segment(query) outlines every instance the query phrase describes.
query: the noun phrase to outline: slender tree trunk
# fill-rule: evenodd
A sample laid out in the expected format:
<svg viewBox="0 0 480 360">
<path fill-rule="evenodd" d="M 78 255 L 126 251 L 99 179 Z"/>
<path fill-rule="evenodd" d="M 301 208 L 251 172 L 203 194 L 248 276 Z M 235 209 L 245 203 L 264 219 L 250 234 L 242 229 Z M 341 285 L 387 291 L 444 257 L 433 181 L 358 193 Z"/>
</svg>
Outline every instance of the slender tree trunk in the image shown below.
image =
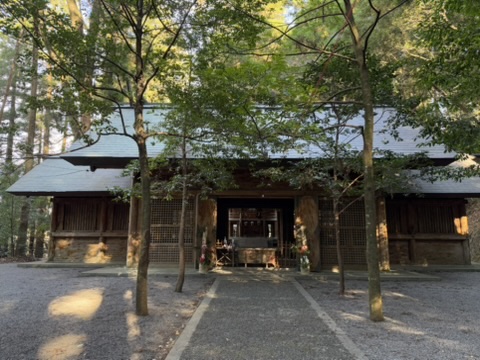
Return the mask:
<svg viewBox="0 0 480 360">
<path fill-rule="evenodd" d="M 68 7 L 72 25 L 82 36 L 85 29 L 84 23 L 84 19 L 82 14 L 81 9 L 77 0 L 67 0 Z M 80 122 L 77 127 L 78 131 L 77 136 L 85 134 L 91 127 L 91 118 L 90 114 L 82 113 L 80 117 Z M 93 77 L 92 70 L 94 67 L 91 63 L 91 59 L 86 57 L 85 61 L 87 65 L 84 75 L 83 83 L 86 88 L 91 88 L 93 84 Z M 92 22 L 98 21 L 98 16 L 96 16 L 96 12 L 99 8 L 97 1 L 94 1 L 91 7 L 93 16 L 91 18 Z M 89 32 L 92 28 L 92 24 L 94 29 L 97 29 L 98 27 L 96 23 L 90 23 Z"/>
<path fill-rule="evenodd" d="M 75 28 L 81 33 L 83 32 L 83 17 L 80 9 L 76 0 L 67 0 L 67 3 L 70 16 L 72 25 Z"/>
<path fill-rule="evenodd" d="M 11 215 L 10 222 L 10 230 L 9 228 L 10 233 L 9 246 L 10 251 L 9 252 L 11 257 L 15 256 L 16 251 L 15 246 L 15 217 L 16 213 L 15 208 L 15 203 L 12 196 L 11 198 L 10 196 L 10 202 L 11 200 L 10 207 L 10 211 Z"/>
<path fill-rule="evenodd" d="M 40 229 L 37 229 L 36 236 L 34 252 L 34 257 L 38 259 L 42 259 L 44 255 L 44 251 L 45 235 L 44 231 Z"/>
<path fill-rule="evenodd" d="M 381 293 L 378 249 L 376 231 L 376 208 L 375 181 L 373 167 L 373 149 L 374 117 L 373 96 L 365 54 L 366 50 L 358 28 L 355 22 L 352 5 L 350 0 L 344 0 L 346 9 L 347 19 L 351 32 L 353 45 L 361 83 L 365 123 L 364 130 L 364 146 L 363 151 L 364 173 L 364 183 L 365 223 L 366 227 L 367 255 L 370 319 L 373 321 L 383 321 L 383 302 Z"/>
<path fill-rule="evenodd" d="M 16 126 L 15 122 L 16 118 L 16 106 L 17 84 L 17 75 L 18 71 L 16 66 L 20 50 L 20 41 L 17 40 L 14 59 L 12 65 L 2 105 L 0 116 L 0 121 L 3 120 L 3 116 L 7 100 L 8 95 L 10 95 L 10 108 L 8 120 L 8 131 L 7 135 L 4 174 L 10 178 L 11 178 L 15 170 L 15 166 L 13 163 L 13 157 L 14 139 L 16 131 Z M 10 212 L 9 237 L 8 242 L 9 252 L 11 256 L 15 256 L 15 245 L 16 209 L 15 202 L 11 194 L 6 194 L 4 200 L 10 202 Z"/>
<path fill-rule="evenodd" d="M 139 258 L 136 289 L 136 314 L 142 316 L 148 315 L 148 276 L 149 254 L 151 239 L 151 179 L 147 149 L 147 145 L 148 135 L 145 128 L 143 113 L 144 112 L 143 97 L 146 87 L 146 83 L 144 73 L 144 63 L 142 58 L 143 50 L 143 21 L 144 7 L 143 0 L 137 0 L 137 13 L 135 33 L 136 44 L 135 45 L 135 67 L 136 77 L 134 106 L 135 118 L 135 138 L 139 151 L 142 203 L 141 207 L 142 215 L 142 235 L 139 253 Z"/>
<path fill-rule="evenodd" d="M 0 109 L 0 122 L 2 122 L 5 109 L 7 103 L 8 97 L 13 86 L 16 88 L 17 61 L 20 51 L 20 40 L 17 40 L 15 47 L 14 57 L 9 74 L 6 87 L 5 88 L 5 92 Z M 23 36 L 20 34 L 20 38 Z M 13 100 L 10 102 L 13 103 Z"/>
<path fill-rule="evenodd" d="M 342 252 L 341 248 L 340 227 L 339 204 L 339 200 L 334 197 L 333 202 L 334 225 L 334 229 L 336 244 L 337 259 L 339 272 L 339 294 L 343 296 L 345 293 L 345 280 L 344 265 Z"/>
<path fill-rule="evenodd" d="M 62 139 L 61 152 L 63 153 L 66 151 L 67 147 L 68 131 L 69 123 L 68 116 L 65 115 L 63 121 L 64 119 L 64 122 L 62 130 L 63 135 Z"/>
<path fill-rule="evenodd" d="M 30 226 L 28 236 L 28 256 L 30 257 L 34 257 L 35 242 L 36 228 L 36 221 L 34 220 L 30 222 Z"/>
<path fill-rule="evenodd" d="M 185 136 L 182 141 L 182 177 L 183 175 L 182 184 L 182 201 L 180 221 L 178 242 L 179 250 L 179 271 L 175 292 L 182 292 L 185 276 L 185 228 L 186 208 L 188 200 L 187 185 L 187 177 L 186 140 Z"/>
<path fill-rule="evenodd" d="M 342 297 L 345 293 L 345 279 L 344 264 L 341 245 L 340 230 L 340 216 L 339 205 L 342 194 L 337 192 L 335 188 L 334 188 L 333 191 L 333 203 L 334 225 L 334 229 L 336 244 L 337 259 L 339 271 L 339 293 Z M 340 134 L 340 115 L 334 105 L 333 109 L 336 115 L 337 122 L 337 126 L 335 132 L 334 160 L 333 175 L 333 183 L 335 187 L 338 183 L 338 173 L 340 170 L 339 152 Z"/>
<path fill-rule="evenodd" d="M 150 186 L 151 178 L 150 180 L 148 157 L 145 139 L 140 137 L 137 141 L 138 145 L 139 153 L 140 170 L 142 201 L 141 205 L 142 217 L 142 236 L 139 251 L 139 256 L 137 277 L 136 290 L 136 314 L 142 316 L 148 315 L 148 278 L 149 252 L 151 240 L 151 231 L 150 227 L 151 223 L 151 209 Z M 143 111 L 141 113 L 137 113 L 136 118 L 138 122 L 140 117 L 142 117 L 141 121 L 143 125 Z"/>
<path fill-rule="evenodd" d="M 34 149 L 35 133 L 37 112 L 35 106 L 31 106 L 28 116 L 28 125 L 25 160 L 25 173 L 28 173 L 34 166 L 34 159 L 33 155 Z M 16 256 L 25 256 L 26 252 L 27 234 L 28 225 L 30 213 L 30 202 L 27 198 L 22 205 L 20 215 L 20 222 L 19 226 L 16 250 Z M 33 100 L 37 97 L 38 77 L 37 73 L 38 71 L 38 48 L 35 42 L 32 49 L 32 75 L 30 96 Z M 35 32 L 38 36 L 38 20 L 34 19 Z"/>
<path fill-rule="evenodd" d="M 17 75 L 15 72 L 13 79 L 11 91 L 10 112 L 9 116 L 8 129 L 7 141 L 6 158 L 6 164 L 8 168 L 8 172 L 9 174 L 13 171 L 12 167 L 13 161 L 13 153 L 14 139 L 16 131 L 16 127 L 15 123 L 16 117 L 16 105 L 17 85 L 16 81 Z"/>
<path fill-rule="evenodd" d="M 47 108 L 45 111 L 43 123 L 44 127 L 43 138 L 42 137 L 43 146 L 40 152 L 44 155 L 48 155 L 50 152 L 50 128 L 52 123 L 53 117 L 51 110 Z M 51 75 L 47 75 L 47 87 L 48 85 L 47 94 L 47 99 L 52 102 L 53 97 L 52 93 L 53 89 L 53 80 Z"/>
</svg>

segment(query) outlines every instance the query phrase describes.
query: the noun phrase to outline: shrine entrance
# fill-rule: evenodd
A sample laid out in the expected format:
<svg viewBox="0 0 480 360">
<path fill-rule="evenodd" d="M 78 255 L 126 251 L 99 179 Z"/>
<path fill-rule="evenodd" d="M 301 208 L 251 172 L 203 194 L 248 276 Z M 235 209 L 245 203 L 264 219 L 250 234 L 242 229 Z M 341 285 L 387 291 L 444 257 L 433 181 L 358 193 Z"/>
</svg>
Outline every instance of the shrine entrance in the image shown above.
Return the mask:
<svg viewBox="0 0 480 360">
<path fill-rule="evenodd" d="M 294 199 L 223 198 L 218 198 L 217 203 L 217 238 L 220 242 L 220 248 L 225 243 L 229 246 L 233 244 L 237 250 L 235 260 L 235 266 L 265 266 L 294 267 L 296 263 L 296 256 L 291 252 L 291 247 L 294 242 L 293 230 L 294 226 Z"/>
</svg>

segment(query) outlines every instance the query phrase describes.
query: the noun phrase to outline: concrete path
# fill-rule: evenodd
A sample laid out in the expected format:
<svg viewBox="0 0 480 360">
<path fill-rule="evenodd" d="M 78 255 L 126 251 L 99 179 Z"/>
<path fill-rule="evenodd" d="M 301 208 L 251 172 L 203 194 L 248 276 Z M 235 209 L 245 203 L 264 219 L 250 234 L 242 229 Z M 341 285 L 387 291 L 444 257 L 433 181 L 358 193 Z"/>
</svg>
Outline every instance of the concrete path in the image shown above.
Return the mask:
<svg viewBox="0 0 480 360">
<path fill-rule="evenodd" d="M 217 277 L 212 287 L 178 339 L 166 359 L 171 360 L 232 360 L 277 359 L 288 360 L 311 359 L 340 360 L 364 360 L 366 357 L 293 277 L 276 276 L 273 272 L 252 276 L 227 276 Z"/>
</svg>

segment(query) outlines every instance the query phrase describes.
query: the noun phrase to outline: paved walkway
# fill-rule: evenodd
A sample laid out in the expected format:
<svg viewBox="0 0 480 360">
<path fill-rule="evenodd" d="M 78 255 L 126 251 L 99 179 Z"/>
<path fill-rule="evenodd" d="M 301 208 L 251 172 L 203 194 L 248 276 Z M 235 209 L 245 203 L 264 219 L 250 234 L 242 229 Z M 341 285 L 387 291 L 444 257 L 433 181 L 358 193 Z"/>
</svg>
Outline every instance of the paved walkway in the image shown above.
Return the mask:
<svg viewBox="0 0 480 360">
<path fill-rule="evenodd" d="M 266 273 L 253 276 L 219 276 L 171 350 L 166 360 L 228 360 L 281 359 L 285 360 L 316 359 L 341 360 L 366 359 L 364 355 L 293 277 L 278 276 L 273 273 Z"/>
</svg>

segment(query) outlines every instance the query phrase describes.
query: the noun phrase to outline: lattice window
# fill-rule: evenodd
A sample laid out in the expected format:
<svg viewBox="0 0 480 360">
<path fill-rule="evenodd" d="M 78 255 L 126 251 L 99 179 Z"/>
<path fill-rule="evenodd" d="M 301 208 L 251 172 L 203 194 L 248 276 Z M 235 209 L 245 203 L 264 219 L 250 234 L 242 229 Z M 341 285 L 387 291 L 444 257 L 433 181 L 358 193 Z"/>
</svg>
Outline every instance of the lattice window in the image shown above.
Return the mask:
<svg viewBox="0 0 480 360">
<path fill-rule="evenodd" d="M 160 244 L 151 244 L 150 251 L 150 261 L 153 263 L 171 263 L 178 264 L 179 260 L 179 256 L 178 245 L 170 245 Z M 193 263 L 193 248 L 190 246 L 185 246 L 185 257 L 186 263 Z"/>
<path fill-rule="evenodd" d="M 342 254 L 345 265 L 366 265 L 366 245 L 365 230 L 364 205 L 362 201 L 357 201 L 351 204 L 347 199 L 340 205 L 340 209 L 346 204 L 350 204 L 346 210 L 343 211 L 340 216 L 340 242 L 342 250 Z M 320 199 L 319 203 L 321 255 L 321 263 L 328 266 L 337 264 L 336 243 L 334 229 L 334 224 L 333 203 L 331 199 Z"/>
<path fill-rule="evenodd" d="M 178 239 L 182 203 L 182 199 L 175 199 L 167 201 L 156 199 L 152 201 L 151 224 L 151 239 L 150 259 L 152 262 L 171 263 L 178 263 L 179 258 Z M 186 258 L 189 262 L 193 261 L 194 225 L 195 218 L 194 213 L 194 202 L 190 201 L 187 205 L 185 221 L 185 246 Z"/>
</svg>

